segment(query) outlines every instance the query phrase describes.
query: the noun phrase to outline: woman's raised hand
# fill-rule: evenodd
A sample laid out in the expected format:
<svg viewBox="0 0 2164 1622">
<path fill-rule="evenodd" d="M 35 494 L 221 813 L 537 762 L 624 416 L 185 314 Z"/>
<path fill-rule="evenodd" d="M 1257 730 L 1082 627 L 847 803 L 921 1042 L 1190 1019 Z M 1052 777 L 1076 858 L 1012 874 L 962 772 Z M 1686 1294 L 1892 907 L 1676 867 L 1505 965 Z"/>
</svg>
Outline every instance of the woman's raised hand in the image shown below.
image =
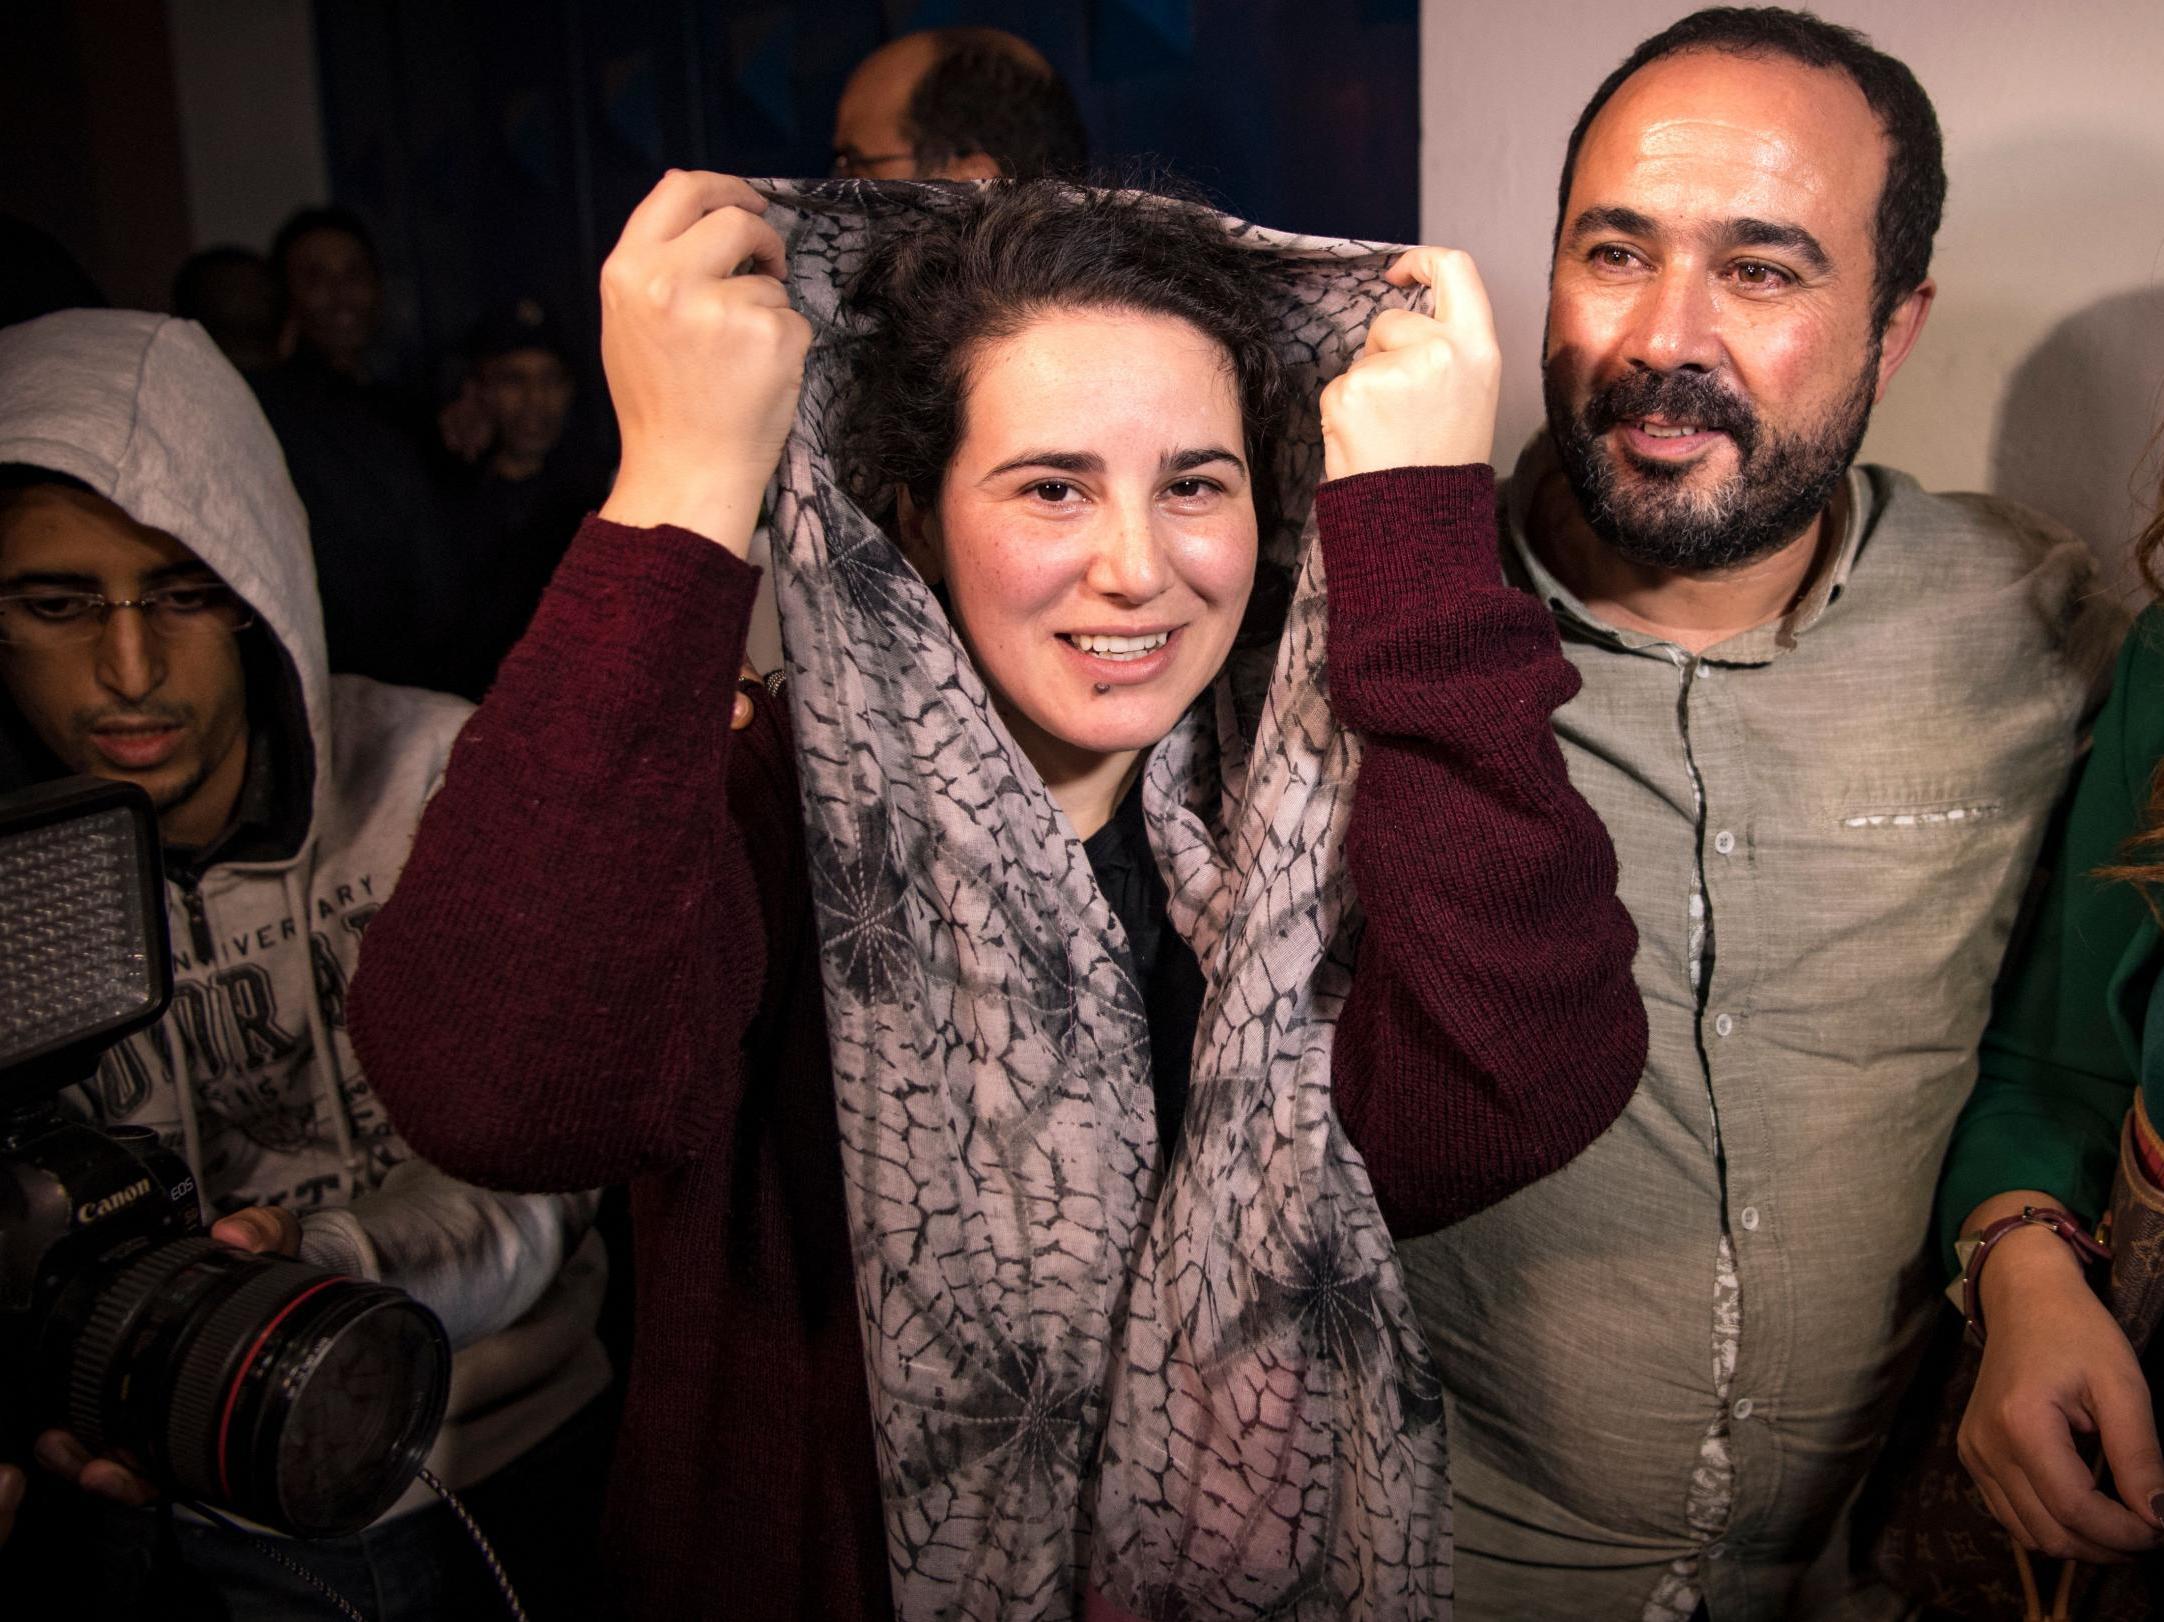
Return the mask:
<svg viewBox="0 0 2164 1622">
<path fill-rule="evenodd" d="M 2085 1279 L 2071 1251 L 2054 1234 L 2038 1229 L 2015 1232 L 2000 1242 L 1982 1276 L 1985 1341 L 1981 1372 L 1958 1431 L 1958 1451 L 1996 1518 L 2023 1547 L 2057 1558 L 2115 1562 L 2157 1547 L 2164 1522 L 2155 1500 L 2164 1494 L 2164 1469 L 2147 1384 L 2132 1347 Z M 2077 1436 L 2099 1435 L 2117 1496 L 2101 1491 L 2077 1448 Z"/>
<path fill-rule="evenodd" d="M 676 525 L 718 541 L 742 557 L 748 548 L 763 493 L 793 421 L 812 328 L 786 299 L 784 245 L 762 216 L 767 204 L 740 179 L 707 172 L 670 170 L 633 212 L 601 272 L 602 356 L 623 445 L 621 469 L 600 516 L 630 526 Z"/>
<path fill-rule="evenodd" d="M 1384 311 L 1372 323 L 1361 355 L 1323 390 L 1320 403 L 1327 479 L 1403 466 L 1452 466 L 1491 461 L 1500 377 L 1500 359 L 1488 298 L 1470 256 L 1455 250 L 1422 246 L 1402 255 L 1385 274 L 1398 287 L 1419 283 L 1431 289 L 1431 315 L 1404 310 Z"/>
</svg>

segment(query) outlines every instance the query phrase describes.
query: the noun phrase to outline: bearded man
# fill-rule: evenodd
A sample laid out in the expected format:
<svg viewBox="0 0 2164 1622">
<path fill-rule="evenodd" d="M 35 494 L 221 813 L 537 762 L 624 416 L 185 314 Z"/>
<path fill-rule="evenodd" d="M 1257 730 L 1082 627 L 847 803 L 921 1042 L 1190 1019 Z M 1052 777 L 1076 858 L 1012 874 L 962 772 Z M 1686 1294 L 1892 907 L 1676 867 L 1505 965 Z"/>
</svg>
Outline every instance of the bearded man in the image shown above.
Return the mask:
<svg viewBox="0 0 2164 1622">
<path fill-rule="evenodd" d="M 1652 1030 L 1649 1069 L 1623 1118 L 1569 1167 L 1408 1251 L 1408 1271 L 1450 1387 L 1460 1619 L 1869 1616 L 1875 1599 L 1847 1570 L 1844 1514 L 1884 1433 L 1937 1296 L 1924 1245 L 1937 1167 L 1973 1077 L 1994 974 L 2117 628 L 2082 543 L 2042 519 L 1985 496 L 1935 496 L 1894 470 L 1852 464 L 1873 406 L 1917 341 L 1935 292 L 1927 271 L 1945 187 L 1936 115 L 1911 73 L 1857 35 L 1800 12 L 1722 9 L 1694 14 L 1646 42 L 1600 87 L 1572 134 L 1561 183 L 1544 359 L 1548 427 L 1519 461 L 1506 498 L 1505 569 L 1551 605 L 1584 687 L 1555 717 L 1572 777 L 1614 835 Z"/>
</svg>

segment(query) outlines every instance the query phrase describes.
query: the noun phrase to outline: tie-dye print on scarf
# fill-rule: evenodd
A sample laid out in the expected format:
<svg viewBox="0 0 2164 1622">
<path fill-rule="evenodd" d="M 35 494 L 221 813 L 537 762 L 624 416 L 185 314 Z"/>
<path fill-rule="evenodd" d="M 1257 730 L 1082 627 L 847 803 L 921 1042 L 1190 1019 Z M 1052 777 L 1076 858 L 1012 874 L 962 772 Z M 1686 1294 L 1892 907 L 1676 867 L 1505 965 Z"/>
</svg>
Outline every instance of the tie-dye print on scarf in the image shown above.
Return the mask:
<svg viewBox="0 0 2164 1622">
<path fill-rule="evenodd" d="M 819 331 L 773 509 L 774 565 L 789 673 L 896 1604 L 903 1619 L 1073 1617 L 1085 1581 L 1146 1619 L 1448 1615 L 1450 1519 L 1440 1392 L 1366 1175 L 1330 1108 L 1331 1032 L 1349 982 L 1352 902 L 1340 854 L 1359 751 L 1326 706 L 1320 564 L 1308 518 L 1322 461 L 1314 399 L 1351 359 L 1377 311 L 1410 300 L 1380 280 L 1389 250 L 1225 225 L 1263 257 L 1282 296 L 1282 350 L 1300 401 L 1275 469 L 1284 520 L 1263 538 L 1259 589 L 1291 590 L 1282 641 L 1235 660 L 1149 759 L 1145 811 L 1177 926 L 1208 976 L 1181 1148 L 1160 1174 L 1143 1005 L 1080 843 L 1001 720 L 934 595 L 848 494 L 830 448 L 845 373 L 837 297 L 873 233 L 907 229 L 955 201 L 947 188 L 835 182 L 762 185 L 789 251 L 791 295 Z"/>
</svg>

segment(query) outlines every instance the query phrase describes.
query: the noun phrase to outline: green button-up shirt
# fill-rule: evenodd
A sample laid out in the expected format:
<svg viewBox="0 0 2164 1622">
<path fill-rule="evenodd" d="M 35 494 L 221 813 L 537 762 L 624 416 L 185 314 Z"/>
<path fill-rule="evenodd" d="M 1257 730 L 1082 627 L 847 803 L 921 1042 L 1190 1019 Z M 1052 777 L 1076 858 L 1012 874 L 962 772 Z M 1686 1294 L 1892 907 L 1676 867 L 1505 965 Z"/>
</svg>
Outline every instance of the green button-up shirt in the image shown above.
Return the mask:
<svg viewBox="0 0 2164 1622">
<path fill-rule="evenodd" d="M 1935 1178 L 1952 1123 L 1970 1089 L 1996 968 L 2117 627 L 2083 543 L 2039 517 L 1985 496 L 1936 496 L 1888 469 L 1853 468 L 1831 511 L 1832 539 L 1792 612 L 1694 656 L 1669 642 L 1604 624 L 1545 568 L 1527 541 L 1527 511 L 1554 454 L 1543 438 L 1521 460 L 1505 505 L 1505 569 L 1551 605 L 1584 688 L 1555 718 L 1573 781 L 1608 824 L 1641 943 L 1634 970 L 1652 1023 L 1649 1066 L 1626 1114 L 1576 1161 L 1490 1210 L 1407 1250 L 1407 1271 L 1451 1392 L 1460 1618 L 1634 1617 L 1702 1593 L 1715 1619 L 1781 1615 L 1884 1433 L 1941 1281 L 1924 1250 Z"/>
</svg>

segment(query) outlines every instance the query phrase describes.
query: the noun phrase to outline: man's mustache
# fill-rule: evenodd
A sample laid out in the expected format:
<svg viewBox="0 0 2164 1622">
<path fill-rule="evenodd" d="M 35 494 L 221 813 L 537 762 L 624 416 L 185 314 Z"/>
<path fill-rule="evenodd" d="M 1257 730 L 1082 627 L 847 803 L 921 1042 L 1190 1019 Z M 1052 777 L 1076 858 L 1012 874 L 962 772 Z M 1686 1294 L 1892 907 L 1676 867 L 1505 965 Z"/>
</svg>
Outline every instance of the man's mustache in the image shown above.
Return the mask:
<svg viewBox="0 0 2164 1622">
<path fill-rule="evenodd" d="M 194 717 L 193 707 L 185 704 L 154 703 L 128 706 L 109 706 L 95 710 L 77 711 L 73 719 L 77 733 L 87 733 L 108 726 L 145 727 L 169 727 L 186 726 Z"/>
<path fill-rule="evenodd" d="M 1580 416 L 1589 435 L 1604 433 L 1621 422 L 1652 416 L 1723 432 L 1735 443 L 1740 456 L 1748 460 L 1761 435 L 1760 422 L 1751 408 L 1708 374 L 1697 372 L 1632 371 L 1601 389 L 1589 399 Z"/>
</svg>

